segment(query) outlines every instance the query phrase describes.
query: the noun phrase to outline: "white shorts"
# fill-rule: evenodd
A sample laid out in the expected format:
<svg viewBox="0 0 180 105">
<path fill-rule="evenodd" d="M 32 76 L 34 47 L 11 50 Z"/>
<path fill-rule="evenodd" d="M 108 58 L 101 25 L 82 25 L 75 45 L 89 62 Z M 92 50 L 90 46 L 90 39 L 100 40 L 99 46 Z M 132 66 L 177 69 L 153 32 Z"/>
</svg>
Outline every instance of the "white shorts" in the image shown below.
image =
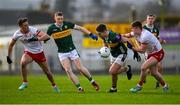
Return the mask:
<svg viewBox="0 0 180 105">
<path fill-rule="evenodd" d="M 75 49 L 71 51 L 66 53 L 58 53 L 59 60 L 61 61 L 65 59 L 69 59 L 74 60 L 80 57 L 79 56 L 79 55 L 76 49 Z"/>
<path fill-rule="evenodd" d="M 115 57 L 111 56 L 111 64 L 116 63 L 122 66 L 125 66 L 126 64 L 128 59 L 130 59 L 130 55 L 129 55 L 127 50 L 127 54 L 121 54 L 117 57 Z"/>
</svg>

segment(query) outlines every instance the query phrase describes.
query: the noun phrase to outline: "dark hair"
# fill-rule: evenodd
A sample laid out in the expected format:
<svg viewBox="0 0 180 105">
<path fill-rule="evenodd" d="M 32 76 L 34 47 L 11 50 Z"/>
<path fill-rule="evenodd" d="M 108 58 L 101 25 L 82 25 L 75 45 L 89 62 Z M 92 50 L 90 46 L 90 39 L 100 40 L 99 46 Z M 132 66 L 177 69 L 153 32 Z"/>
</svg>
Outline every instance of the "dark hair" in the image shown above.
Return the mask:
<svg viewBox="0 0 180 105">
<path fill-rule="evenodd" d="M 156 15 L 152 14 L 148 14 L 147 17 L 156 17 Z"/>
<path fill-rule="evenodd" d="M 58 11 L 59 12 L 55 12 L 55 16 L 63 16 L 63 13 Z"/>
<path fill-rule="evenodd" d="M 137 21 L 135 21 L 131 23 L 131 26 L 134 27 L 140 27 L 138 28 L 142 29 L 142 25 L 141 22 Z"/>
<path fill-rule="evenodd" d="M 97 32 L 105 32 L 103 31 L 107 30 L 106 25 L 102 24 L 99 24 L 96 29 Z"/>
<path fill-rule="evenodd" d="M 25 22 L 28 22 L 28 18 L 26 17 L 22 18 L 19 18 L 17 24 L 18 22 L 19 27 L 20 26 Z"/>
</svg>

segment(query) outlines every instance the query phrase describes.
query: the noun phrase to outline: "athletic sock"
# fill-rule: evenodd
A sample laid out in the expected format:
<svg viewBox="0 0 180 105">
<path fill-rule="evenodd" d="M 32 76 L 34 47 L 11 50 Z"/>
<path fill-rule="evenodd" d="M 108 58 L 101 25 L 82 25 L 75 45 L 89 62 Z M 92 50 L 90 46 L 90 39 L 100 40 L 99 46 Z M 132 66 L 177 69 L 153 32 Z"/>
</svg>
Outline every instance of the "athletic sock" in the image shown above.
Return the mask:
<svg viewBox="0 0 180 105">
<path fill-rule="evenodd" d="M 165 82 L 162 80 L 160 80 L 159 83 L 163 86 L 165 86 Z"/>
<path fill-rule="evenodd" d="M 91 75 L 88 79 L 90 82 L 93 80 Z"/>
<path fill-rule="evenodd" d="M 51 84 L 53 85 L 51 86 L 56 87 L 56 84 L 54 83 Z"/>
<path fill-rule="evenodd" d="M 112 84 L 112 88 L 116 89 L 117 86 L 114 84 Z"/>
<path fill-rule="evenodd" d="M 76 87 L 79 89 L 81 87 L 79 82 L 77 85 L 76 83 Z"/>
<path fill-rule="evenodd" d="M 27 83 L 28 81 L 27 80 L 23 80 L 23 83 Z"/>
<path fill-rule="evenodd" d="M 22 83 L 27 85 L 28 83 L 29 82 L 24 82 Z"/>
<path fill-rule="evenodd" d="M 136 84 L 138 85 L 136 86 L 141 88 L 143 86 L 139 84 Z"/>
</svg>

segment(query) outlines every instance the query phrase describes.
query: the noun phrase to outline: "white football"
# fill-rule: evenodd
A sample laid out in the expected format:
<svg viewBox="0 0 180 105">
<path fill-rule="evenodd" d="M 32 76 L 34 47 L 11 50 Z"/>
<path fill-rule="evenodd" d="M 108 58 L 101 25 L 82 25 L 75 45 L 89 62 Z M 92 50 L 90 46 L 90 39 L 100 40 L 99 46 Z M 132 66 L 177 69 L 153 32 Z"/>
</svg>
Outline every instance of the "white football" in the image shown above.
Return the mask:
<svg viewBox="0 0 180 105">
<path fill-rule="evenodd" d="M 101 57 L 105 58 L 109 57 L 110 53 L 110 49 L 107 47 L 102 47 L 99 52 L 101 56 Z"/>
</svg>

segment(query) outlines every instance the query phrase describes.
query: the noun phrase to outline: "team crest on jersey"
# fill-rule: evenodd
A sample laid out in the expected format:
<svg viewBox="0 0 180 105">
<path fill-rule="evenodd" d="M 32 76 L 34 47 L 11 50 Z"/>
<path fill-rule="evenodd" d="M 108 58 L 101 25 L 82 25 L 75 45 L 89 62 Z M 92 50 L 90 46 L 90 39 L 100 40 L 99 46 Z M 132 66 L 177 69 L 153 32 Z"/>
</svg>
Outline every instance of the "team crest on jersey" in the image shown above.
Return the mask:
<svg viewBox="0 0 180 105">
<path fill-rule="evenodd" d="M 65 26 L 65 29 L 67 29 L 67 26 Z"/>
</svg>

